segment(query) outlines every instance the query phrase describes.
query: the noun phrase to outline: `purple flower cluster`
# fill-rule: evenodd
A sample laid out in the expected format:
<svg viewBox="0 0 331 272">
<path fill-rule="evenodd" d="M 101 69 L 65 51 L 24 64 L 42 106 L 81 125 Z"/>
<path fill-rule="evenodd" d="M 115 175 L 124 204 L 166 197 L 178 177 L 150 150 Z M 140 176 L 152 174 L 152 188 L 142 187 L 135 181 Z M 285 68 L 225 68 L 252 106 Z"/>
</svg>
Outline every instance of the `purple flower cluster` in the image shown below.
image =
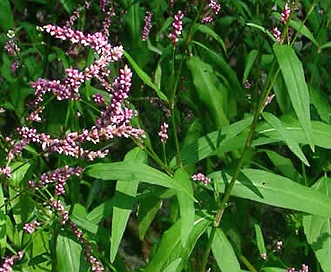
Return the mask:
<svg viewBox="0 0 331 272">
<path fill-rule="evenodd" d="M 28 223 L 24 224 L 23 229 L 26 233 L 31 234 L 35 231 L 36 227 L 39 227 L 40 225 L 41 224 L 37 221 L 32 222 L 34 223 Z"/>
<path fill-rule="evenodd" d="M 158 133 L 159 137 L 160 136 L 162 144 L 163 143 L 165 143 L 167 141 L 168 137 L 168 130 L 167 130 L 169 125 L 167 123 L 163 123 L 161 126 L 161 130 Z"/>
<path fill-rule="evenodd" d="M 0 170 L 0 175 L 4 175 L 6 177 L 4 178 L 9 178 L 11 175 L 11 168 L 9 167 L 1 167 Z"/>
<path fill-rule="evenodd" d="M 214 0 L 206 0 L 206 2 L 208 5 L 208 7 L 206 7 L 206 11 L 205 11 L 201 20 L 201 23 L 205 24 L 213 22 L 214 18 L 214 16 L 219 14 L 221 7 L 221 5 Z"/>
<path fill-rule="evenodd" d="M 51 172 L 43 173 L 40 177 L 39 181 L 35 182 L 31 180 L 29 182 L 30 187 L 34 188 L 37 187 L 42 187 L 47 185 L 48 184 L 52 183 L 56 183 L 55 188 L 55 194 L 58 196 L 63 195 L 65 194 L 65 190 L 64 188 L 68 179 L 73 175 L 78 176 L 82 175 L 83 169 L 80 167 L 75 167 L 77 168 L 69 167 L 67 164 L 65 167 L 56 169 L 55 171 Z"/>
<path fill-rule="evenodd" d="M 12 267 L 15 261 L 22 259 L 24 252 L 22 251 L 20 251 L 16 253 L 18 254 L 11 257 L 6 257 L 0 267 L 0 272 L 9 272 L 13 271 Z"/>
<path fill-rule="evenodd" d="M 7 52 L 8 55 L 11 56 L 15 56 L 19 55 L 20 51 L 20 49 L 16 42 L 12 39 L 11 39 L 7 41 L 4 47 Z"/>
<path fill-rule="evenodd" d="M 279 42 L 281 39 L 281 31 L 277 28 L 279 27 L 275 27 L 274 29 L 273 27 L 273 36 L 277 39 L 275 40 Z"/>
<path fill-rule="evenodd" d="M 179 39 L 179 35 L 181 35 L 183 27 L 182 26 L 182 20 L 184 16 L 183 12 L 180 9 L 177 14 L 174 17 L 173 24 L 172 22 L 173 32 L 169 34 L 169 38 L 171 39 L 174 46 L 178 43 Z"/>
<path fill-rule="evenodd" d="M 109 3 L 109 0 L 100 0 L 100 10 L 103 12 L 105 12 L 107 4 Z"/>
<path fill-rule="evenodd" d="M 195 174 L 190 177 L 195 181 L 199 181 L 204 183 L 204 185 L 206 185 L 210 183 L 211 181 L 211 179 L 207 177 L 203 174 L 201 173 L 197 173 L 199 174 Z"/>
<path fill-rule="evenodd" d="M 51 207 L 57 212 L 58 212 L 60 217 L 60 221 L 62 225 L 65 225 L 66 223 L 69 219 L 69 213 L 64 207 L 60 200 L 56 200 L 52 198 L 50 201 Z"/>
<path fill-rule="evenodd" d="M 69 225 L 73 233 L 78 239 L 82 245 L 83 249 L 84 247 L 83 253 L 85 257 L 90 264 L 91 266 L 91 270 L 94 271 L 99 272 L 104 271 L 104 269 L 101 265 L 99 261 L 93 256 L 93 251 L 90 243 L 84 236 L 83 232 L 79 229 L 78 228 L 76 224 L 70 220 L 69 221 Z"/>
<path fill-rule="evenodd" d="M 282 12 L 281 13 L 281 21 L 285 24 L 286 24 L 290 16 L 291 10 L 288 4 L 289 3 L 286 3 Z"/>
<path fill-rule="evenodd" d="M 294 269 L 296 268 L 290 268 L 286 269 L 286 272 L 309 272 L 309 266 L 305 264 L 302 264 L 302 265 L 301 269 L 297 271 L 297 270 Z"/>
<path fill-rule="evenodd" d="M 141 38 L 142 36 L 142 41 L 146 41 L 147 38 L 151 30 L 152 26 L 151 22 L 152 16 L 153 15 L 152 12 L 148 11 L 147 11 L 144 18 L 144 23 L 145 21 L 144 27 L 142 31 Z"/>
<path fill-rule="evenodd" d="M 217 16 L 221 8 L 221 5 L 214 0 L 208 0 L 208 5 L 211 10 L 212 10 Z"/>
</svg>

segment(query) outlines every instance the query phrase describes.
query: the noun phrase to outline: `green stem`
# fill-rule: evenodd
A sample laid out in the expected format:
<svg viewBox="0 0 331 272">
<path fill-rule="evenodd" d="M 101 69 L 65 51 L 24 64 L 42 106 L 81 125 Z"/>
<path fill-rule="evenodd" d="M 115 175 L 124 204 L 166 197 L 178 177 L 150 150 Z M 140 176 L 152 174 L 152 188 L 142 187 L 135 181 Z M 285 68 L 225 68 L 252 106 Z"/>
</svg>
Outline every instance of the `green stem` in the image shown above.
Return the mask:
<svg viewBox="0 0 331 272">
<path fill-rule="evenodd" d="M 207 271 L 205 269 L 208 261 L 209 253 L 210 253 L 209 251 L 205 251 L 201 264 L 201 270 L 199 271 L 203 272 Z M 211 248 L 212 243 L 216 232 L 216 228 L 212 228 L 208 242 L 207 247 L 207 248 Z"/>
<path fill-rule="evenodd" d="M 170 103 L 171 119 L 172 127 L 174 139 L 176 150 L 177 165 L 181 168 L 183 167 L 182 162 L 180 148 L 177 131 L 175 113 L 175 102 L 176 94 L 181 74 L 181 71 L 183 63 L 183 58 L 182 58 L 179 66 L 177 74 L 176 72 L 176 77 L 174 85 L 170 96 L 169 105 Z M 173 55 L 173 61 L 175 67 L 175 52 Z M 175 72 L 175 68 L 174 66 L 174 70 Z"/>
<path fill-rule="evenodd" d="M 238 178 L 241 169 L 245 161 L 246 153 L 251 147 L 252 142 L 254 133 L 260 116 L 265 106 L 266 101 L 271 90 L 278 76 L 280 69 L 277 67 L 276 69 L 276 61 L 274 58 L 270 71 L 270 75 L 261 94 L 259 102 L 255 110 L 249 133 L 246 139 L 245 145 L 243 150 L 239 161 L 236 167 L 233 175 L 231 180 L 229 184 L 226 188 L 222 200 L 221 198 L 220 206 L 214 218 L 213 228 L 212 233 L 216 231 L 220 224 L 223 215 L 231 194 L 233 188 L 235 183 Z M 207 259 L 209 255 L 211 250 L 211 245 L 212 241 L 209 241 L 205 253 Z M 206 263 L 203 263 L 201 267 L 201 272 L 206 270 Z"/>
</svg>

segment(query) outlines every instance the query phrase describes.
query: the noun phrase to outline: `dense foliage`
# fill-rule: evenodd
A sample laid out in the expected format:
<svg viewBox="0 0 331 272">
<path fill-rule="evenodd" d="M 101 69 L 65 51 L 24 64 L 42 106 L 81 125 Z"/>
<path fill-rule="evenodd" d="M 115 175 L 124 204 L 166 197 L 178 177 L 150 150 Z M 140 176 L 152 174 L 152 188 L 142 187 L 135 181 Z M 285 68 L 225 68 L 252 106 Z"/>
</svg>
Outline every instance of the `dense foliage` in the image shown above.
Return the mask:
<svg viewBox="0 0 331 272">
<path fill-rule="evenodd" d="M 331 115 L 329 69 L 331 11 L 327 0 L 273 1 L 157 0 L 82 1 L 68 0 L 0 0 L 0 7 L 0 111 L 0 252 L 2 260 L 0 271 L 221 271 L 225 272 L 248 271 L 331 271 L 331 180 L 328 176 L 331 169 Z"/>
</svg>

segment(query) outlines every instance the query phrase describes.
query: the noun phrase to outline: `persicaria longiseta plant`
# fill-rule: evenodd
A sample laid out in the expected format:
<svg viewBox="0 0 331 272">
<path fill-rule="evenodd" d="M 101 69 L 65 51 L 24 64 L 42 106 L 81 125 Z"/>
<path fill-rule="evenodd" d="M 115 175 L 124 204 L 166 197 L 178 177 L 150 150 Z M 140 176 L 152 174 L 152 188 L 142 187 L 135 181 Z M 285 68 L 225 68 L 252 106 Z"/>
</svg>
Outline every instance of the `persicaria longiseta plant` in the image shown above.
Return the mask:
<svg viewBox="0 0 331 272">
<path fill-rule="evenodd" d="M 0 93 L 0 177 L 0 237 L 1 271 L 249 271 L 331 271 L 330 229 L 331 211 L 330 180 L 331 116 L 329 71 L 330 27 L 329 1 L 239 1 L 213 1 L 209 0 L 175 1 L 162 0 L 144 1 L 125 0 L 117 1 L 33 1 L 29 2 L 2 0 L 0 4 Z"/>
</svg>

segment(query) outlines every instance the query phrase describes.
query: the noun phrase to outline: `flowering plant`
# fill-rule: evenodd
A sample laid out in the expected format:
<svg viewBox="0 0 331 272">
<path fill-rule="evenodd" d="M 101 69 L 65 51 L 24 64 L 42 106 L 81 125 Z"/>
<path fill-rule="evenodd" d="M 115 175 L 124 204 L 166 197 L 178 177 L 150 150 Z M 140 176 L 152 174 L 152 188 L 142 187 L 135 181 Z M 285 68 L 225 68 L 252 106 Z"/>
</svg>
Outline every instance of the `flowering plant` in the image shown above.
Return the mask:
<svg viewBox="0 0 331 272">
<path fill-rule="evenodd" d="M 72 1 L 35 1 L 27 6 L 21 1 L 2 0 L 0 4 L 0 45 L 4 49 L 1 53 L 0 106 L 0 235 L 1 271 L 243 271 L 330 271 L 330 197 L 329 160 L 331 128 L 330 121 L 330 105 L 327 80 L 330 18 L 326 1 L 215 1 L 209 0 L 187 1 Z"/>
</svg>

